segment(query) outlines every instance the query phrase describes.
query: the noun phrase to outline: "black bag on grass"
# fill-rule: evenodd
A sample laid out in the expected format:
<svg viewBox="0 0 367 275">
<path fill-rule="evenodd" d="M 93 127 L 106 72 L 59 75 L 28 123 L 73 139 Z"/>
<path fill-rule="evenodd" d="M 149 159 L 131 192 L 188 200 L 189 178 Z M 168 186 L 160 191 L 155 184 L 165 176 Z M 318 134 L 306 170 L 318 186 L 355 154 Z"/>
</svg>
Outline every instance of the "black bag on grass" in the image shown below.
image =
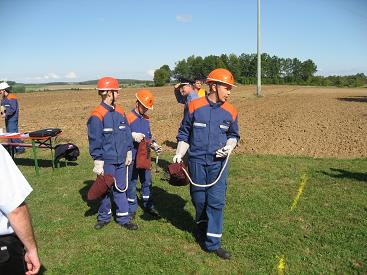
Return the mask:
<svg viewBox="0 0 367 275">
<path fill-rule="evenodd" d="M 31 132 L 29 134 L 30 137 L 35 138 L 53 137 L 57 135 L 62 132 L 62 130 L 58 128 L 47 128 L 45 129 L 39 130 Z"/>
<path fill-rule="evenodd" d="M 68 144 L 60 144 L 55 147 L 55 162 L 58 162 L 60 159 L 64 158 L 68 161 L 76 161 L 78 156 L 80 155 L 79 149 L 76 145 L 71 143 L 66 143 Z"/>
</svg>

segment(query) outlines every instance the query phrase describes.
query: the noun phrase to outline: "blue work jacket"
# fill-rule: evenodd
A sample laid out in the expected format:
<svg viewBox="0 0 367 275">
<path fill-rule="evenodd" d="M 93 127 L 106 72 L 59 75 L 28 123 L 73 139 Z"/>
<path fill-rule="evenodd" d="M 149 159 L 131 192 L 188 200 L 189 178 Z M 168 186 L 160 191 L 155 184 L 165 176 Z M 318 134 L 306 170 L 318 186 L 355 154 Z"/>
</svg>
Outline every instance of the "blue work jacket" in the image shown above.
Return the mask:
<svg viewBox="0 0 367 275">
<path fill-rule="evenodd" d="M 127 119 L 132 132 L 135 132 L 144 134 L 147 141 L 151 141 L 152 136 L 150 128 L 150 124 L 149 117 L 145 115 L 141 115 L 135 111 L 135 109 L 132 110 L 132 111 L 127 114 Z M 134 141 L 133 144 L 133 159 L 135 159 L 139 143 L 138 143 Z"/>
<path fill-rule="evenodd" d="M 94 160 L 104 160 L 106 164 L 120 164 L 125 162 L 127 151 L 132 150 L 132 140 L 130 127 L 129 127 L 126 116 L 123 109 L 118 106 L 113 107 L 102 102 L 92 113 L 87 123 L 88 130 L 89 150 L 90 154 Z"/>
<path fill-rule="evenodd" d="M 177 141 L 184 141 L 190 145 L 188 152 L 190 161 L 198 162 L 204 164 L 210 164 L 217 161 L 221 161 L 224 159 L 217 159 L 215 156 L 215 152 L 219 149 L 225 146 L 228 139 L 233 137 L 239 141 L 238 114 L 235 108 L 230 103 L 226 102 L 213 103 L 205 96 L 192 101 L 185 107 L 184 116 L 179 129 L 177 137 Z"/>
<path fill-rule="evenodd" d="M 10 94 L 6 97 L 3 97 L 0 104 L 6 108 L 6 115 L 5 119 L 10 122 L 17 121 L 18 121 L 19 111 L 18 102 L 15 95 L 14 94 Z"/>
</svg>

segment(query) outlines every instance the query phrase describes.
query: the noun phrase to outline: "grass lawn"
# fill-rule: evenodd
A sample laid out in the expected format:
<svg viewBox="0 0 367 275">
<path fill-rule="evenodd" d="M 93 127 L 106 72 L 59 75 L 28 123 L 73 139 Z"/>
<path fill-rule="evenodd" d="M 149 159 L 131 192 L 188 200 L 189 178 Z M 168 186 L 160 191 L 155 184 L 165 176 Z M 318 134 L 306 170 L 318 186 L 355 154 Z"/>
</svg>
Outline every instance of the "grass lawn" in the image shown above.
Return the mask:
<svg viewBox="0 0 367 275">
<path fill-rule="evenodd" d="M 232 157 L 228 182 L 227 198 L 222 245 L 233 253 L 233 259 L 227 262 L 201 250 L 193 235 L 193 208 L 187 187 L 173 187 L 168 184 L 162 169 L 157 173 L 153 171 L 153 194 L 156 207 L 164 218 L 160 220 L 153 220 L 139 209 L 136 220 L 140 230 L 133 232 L 127 231 L 113 222 L 98 232 L 94 228 L 98 203 L 86 202 L 86 191 L 95 178 L 92 172 L 92 161 L 85 149 L 76 164 L 52 171 L 47 161 L 41 161 L 41 176 L 36 178 L 29 152 L 16 161 L 34 189 L 28 200 L 38 243 L 40 255 L 46 274 L 135 274 L 162 273 L 166 274 L 189 273 L 209 274 L 238 273 L 283 273 L 296 274 L 333 273 L 346 274 L 367 273 L 367 159 L 345 160 L 293 157 L 236 155 Z M 166 167 L 172 156 L 165 154 L 160 162 L 161 167 Z M 49 158 L 49 153 L 44 151 L 44 159 Z M 284 270 L 280 268 L 280 262 L 284 262 Z"/>
</svg>

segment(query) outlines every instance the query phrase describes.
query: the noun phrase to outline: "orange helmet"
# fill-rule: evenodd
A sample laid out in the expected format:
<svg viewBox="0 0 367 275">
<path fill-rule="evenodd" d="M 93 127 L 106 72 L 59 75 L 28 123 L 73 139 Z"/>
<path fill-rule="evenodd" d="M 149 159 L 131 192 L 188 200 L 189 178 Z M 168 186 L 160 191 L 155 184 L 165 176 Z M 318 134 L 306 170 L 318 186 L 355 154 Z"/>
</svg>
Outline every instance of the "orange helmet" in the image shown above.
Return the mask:
<svg viewBox="0 0 367 275">
<path fill-rule="evenodd" d="M 153 95 L 150 90 L 146 89 L 141 89 L 143 90 L 139 90 L 136 94 L 136 97 L 139 102 L 145 107 L 151 110 L 153 109 L 154 96 Z"/>
<path fill-rule="evenodd" d="M 214 69 L 214 70 L 210 72 L 207 78 L 206 83 L 208 84 L 212 82 L 217 82 L 226 84 L 236 87 L 234 84 L 234 78 L 231 72 L 226 69 L 220 68 L 216 69 Z"/>
<path fill-rule="evenodd" d="M 113 90 L 118 91 L 119 89 L 119 85 L 118 80 L 112 77 L 102 77 L 102 78 L 98 80 L 97 88 L 96 89 L 100 91 L 104 91 Z"/>
</svg>

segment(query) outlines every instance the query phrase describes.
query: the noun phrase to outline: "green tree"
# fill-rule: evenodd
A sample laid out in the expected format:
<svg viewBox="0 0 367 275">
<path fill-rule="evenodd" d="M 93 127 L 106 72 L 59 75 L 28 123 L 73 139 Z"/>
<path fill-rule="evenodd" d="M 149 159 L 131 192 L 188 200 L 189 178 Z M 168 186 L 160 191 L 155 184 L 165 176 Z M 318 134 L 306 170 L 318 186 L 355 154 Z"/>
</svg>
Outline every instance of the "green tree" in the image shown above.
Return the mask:
<svg viewBox="0 0 367 275">
<path fill-rule="evenodd" d="M 176 65 L 175 69 L 174 69 L 172 74 L 173 78 L 177 79 L 177 80 L 182 77 L 185 78 L 189 78 L 190 76 L 190 72 L 189 67 L 185 59 L 182 60 L 177 62 Z"/>
<path fill-rule="evenodd" d="M 309 81 L 312 77 L 317 71 L 317 67 L 315 63 L 312 60 L 308 59 L 302 63 L 302 69 L 301 76 L 304 81 Z"/>
<path fill-rule="evenodd" d="M 170 73 L 165 69 L 159 68 L 161 69 L 157 69 L 154 73 L 154 85 L 158 87 L 163 86 L 167 83 L 169 83 L 170 79 Z"/>
</svg>

